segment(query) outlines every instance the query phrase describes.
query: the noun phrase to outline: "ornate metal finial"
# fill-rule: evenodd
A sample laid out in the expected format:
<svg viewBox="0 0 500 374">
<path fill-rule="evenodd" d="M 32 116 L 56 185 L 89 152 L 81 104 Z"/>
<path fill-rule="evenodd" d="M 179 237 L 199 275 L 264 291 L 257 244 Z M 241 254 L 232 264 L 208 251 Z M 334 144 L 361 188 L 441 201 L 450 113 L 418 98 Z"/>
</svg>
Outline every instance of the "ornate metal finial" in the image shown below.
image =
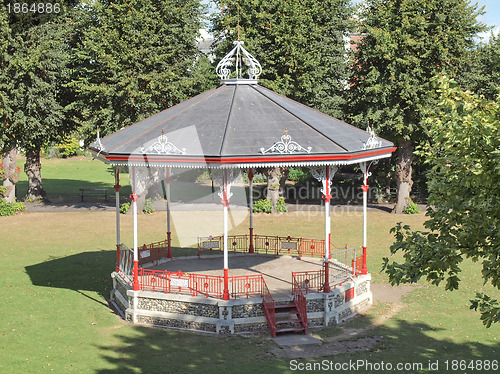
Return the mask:
<svg viewBox="0 0 500 374">
<path fill-rule="evenodd" d="M 288 130 L 286 127 L 284 135 L 281 136 L 281 140 L 275 143 L 269 148 L 266 151 L 265 148 L 261 148 L 260 151 L 262 154 L 275 153 L 285 154 L 302 153 L 310 153 L 312 148 L 312 147 L 305 148 L 300 145 L 296 142 L 291 140 L 291 136 L 288 134 Z"/>
<path fill-rule="evenodd" d="M 218 64 L 216 68 L 216 74 L 223 80 L 231 79 L 230 78 L 232 71 L 230 69 L 234 62 L 236 76 L 235 79 L 242 79 L 243 71 L 243 63 L 249 67 L 247 71 L 250 79 L 257 79 L 262 72 L 262 68 L 259 62 L 247 51 L 241 46 L 245 43 L 239 40 L 234 42 L 235 46 Z"/>
<path fill-rule="evenodd" d="M 366 130 L 369 134 L 370 135 L 367 141 L 363 143 L 362 150 L 364 150 L 383 147 L 382 146 L 382 142 L 380 140 L 376 138 L 374 130 L 369 127 L 371 126 L 368 126 Z"/>
</svg>

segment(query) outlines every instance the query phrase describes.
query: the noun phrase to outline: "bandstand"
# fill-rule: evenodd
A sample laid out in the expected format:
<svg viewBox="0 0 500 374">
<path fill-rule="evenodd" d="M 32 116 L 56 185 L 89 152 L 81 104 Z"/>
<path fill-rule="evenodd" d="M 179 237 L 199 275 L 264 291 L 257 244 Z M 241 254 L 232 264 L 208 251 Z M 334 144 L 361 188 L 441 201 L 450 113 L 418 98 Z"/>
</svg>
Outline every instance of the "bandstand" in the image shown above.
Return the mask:
<svg viewBox="0 0 500 374">
<path fill-rule="evenodd" d="M 389 157 L 394 150 L 393 144 L 376 136 L 371 128 L 364 131 L 280 95 L 258 85 L 261 65 L 243 47 L 243 41 L 237 41 L 234 48 L 216 67 L 221 80 L 219 86 L 142 121 L 96 141 L 89 147 L 96 157 L 115 167 L 117 258 L 113 279 L 112 302 L 123 317 L 135 323 L 199 330 L 222 334 L 261 331 L 270 331 L 273 336 L 281 332 L 298 331 L 307 333 L 308 326 L 325 326 L 339 323 L 371 305 L 370 278 L 366 264 L 367 238 L 366 215 L 369 169 L 372 164 Z M 288 233 L 267 236 L 254 232 L 252 208 L 254 168 L 307 167 L 322 184 L 325 217 L 324 237 L 319 239 L 297 237 Z M 224 226 L 223 235 L 198 237 L 198 256 L 200 261 L 210 252 L 220 251 L 220 274 L 166 270 L 160 266 L 172 261 L 170 217 L 170 185 L 176 172 L 187 169 L 208 169 L 214 181 L 219 184 Z M 330 204 L 332 179 L 340 166 L 358 164 L 363 174 L 363 233 L 361 249 L 349 248 L 332 253 L 331 239 Z M 230 252 L 237 256 L 274 258 L 281 255 L 321 259 L 315 271 L 292 271 L 290 297 L 276 301 L 263 275 L 232 275 L 230 268 Z M 154 184 L 161 187 L 167 203 L 167 232 L 165 241 L 138 245 L 137 200 Z M 249 183 L 250 228 L 247 235 L 229 235 L 228 218 L 232 186 L 241 178 L 243 172 L 247 172 Z M 130 247 L 120 242 L 120 167 L 128 167 L 131 181 L 134 240 Z"/>
</svg>

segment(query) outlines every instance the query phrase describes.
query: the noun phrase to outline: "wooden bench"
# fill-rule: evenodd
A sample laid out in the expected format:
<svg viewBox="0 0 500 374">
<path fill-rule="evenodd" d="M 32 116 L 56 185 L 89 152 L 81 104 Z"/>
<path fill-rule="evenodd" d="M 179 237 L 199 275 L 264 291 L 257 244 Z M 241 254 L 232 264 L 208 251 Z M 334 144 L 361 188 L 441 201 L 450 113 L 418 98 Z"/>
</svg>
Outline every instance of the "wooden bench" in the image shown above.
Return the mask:
<svg viewBox="0 0 500 374">
<path fill-rule="evenodd" d="M 82 188 L 80 189 L 81 195 L 81 199 L 82 203 L 84 200 L 84 196 L 104 196 L 106 202 L 107 202 L 108 194 L 108 189 L 104 188 Z"/>
</svg>

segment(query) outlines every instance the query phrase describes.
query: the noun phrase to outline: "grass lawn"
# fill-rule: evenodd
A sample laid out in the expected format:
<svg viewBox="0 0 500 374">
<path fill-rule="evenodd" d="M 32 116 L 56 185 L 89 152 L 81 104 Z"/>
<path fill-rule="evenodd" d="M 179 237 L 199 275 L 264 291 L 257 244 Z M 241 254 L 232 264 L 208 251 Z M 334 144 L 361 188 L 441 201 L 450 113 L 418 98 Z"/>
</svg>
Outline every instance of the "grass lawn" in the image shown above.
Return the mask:
<svg viewBox="0 0 500 374">
<path fill-rule="evenodd" d="M 114 212 L 25 213 L 12 217 L 0 217 L 0 254 L 2 261 L 0 272 L 1 301 L 0 306 L 0 373 L 115 373 L 290 373 L 290 360 L 270 353 L 275 344 L 267 335 L 252 337 L 234 336 L 226 337 L 136 326 L 121 320 L 107 305 L 111 283 L 110 274 L 114 267 L 115 219 Z M 460 290 L 452 292 L 424 284 L 403 298 L 404 306 L 395 315 L 367 331 L 364 336 L 383 337 L 382 341 L 369 351 L 300 359 L 300 363 L 319 364 L 325 359 L 344 364 L 350 360 L 367 360 L 372 363 L 423 363 L 425 367 L 439 359 L 439 373 L 464 372 L 451 369 L 452 360 L 494 360 L 500 357 L 500 325 L 485 329 L 481 323 L 478 314 L 468 309 L 468 301 L 480 289 L 499 298 L 498 291 L 483 285 L 478 264 L 464 262 Z M 112 191 L 114 180 L 111 169 L 99 161 L 80 157 L 69 160 L 42 160 L 43 184 L 52 202 L 75 202 L 80 200 L 79 188 L 108 188 Z M 387 283 L 387 278 L 380 270 L 383 256 L 388 256 L 392 238 L 388 231 L 398 221 L 420 228 L 425 219 L 424 214 L 397 216 L 381 211 L 370 211 L 369 216 L 368 266 L 375 283 Z M 313 211 L 275 215 L 255 215 L 255 234 L 288 235 L 322 239 L 324 227 L 322 213 Z M 222 211 L 198 212 L 175 212 L 173 223 L 179 236 L 220 234 L 222 230 Z M 332 211 L 332 236 L 335 246 L 341 249 L 346 245 L 360 247 L 362 234 L 362 217 L 360 212 L 351 212 L 335 207 Z M 336 336 L 345 328 L 371 325 L 395 305 L 379 302 L 366 313 L 339 327 L 311 331 L 313 335 L 327 339 Z M 139 244 L 165 239 L 165 213 L 139 216 Z M 184 183 L 175 193 L 180 201 L 185 196 L 206 196 L 207 185 Z M 122 241 L 127 244 L 132 244 L 132 218 L 131 214 L 122 216 Z M 247 234 L 248 217 L 237 217 L 238 212 L 232 212 L 233 234 Z M 22 172 L 17 195 L 22 198 L 27 189 L 26 175 Z M 121 182 L 124 186 L 122 196 L 129 195 L 128 175 L 123 175 Z M 196 253 L 195 249 L 177 249 L 173 254 Z M 492 373 L 496 371 L 474 370 L 473 373 Z M 174 246 L 180 246 L 178 236 L 174 235 Z M 445 370 L 445 360 L 449 360 L 449 371 Z"/>
<path fill-rule="evenodd" d="M 0 281 L 2 292 L 0 307 L 0 373 L 112 373 L 290 373 L 290 360 L 269 354 L 275 343 L 266 335 L 255 337 L 231 336 L 225 337 L 135 326 L 124 321 L 112 312 L 107 303 L 111 284 L 110 273 L 114 267 L 114 218 L 113 212 L 68 212 L 64 213 L 26 213 L 12 217 L 0 217 L 1 236 L 0 251 L 1 258 Z M 477 264 L 467 262 L 461 277 L 463 281 L 459 290 L 451 293 L 439 288 L 424 285 L 404 298 L 405 306 L 394 316 L 368 332 L 368 336 L 384 336 L 383 341 L 369 351 L 298 360 L 303 363 L 320 363 L 324 359 L 342 363 L 352 360 L 367 360 L 372 363 L 391 362 L 427 363 L 440 360 L 440 372 L 444 372 L 444 360 L 450 360 L 498 359 L 500 355 L 499 325 L 485 330 L 476 313 L 467 309 L 468 301 L 476 290 L 484 289 L 494 296 L 494 291 L 482 284 Z M 380 211 L 373 211 L 369 217 L 369 251 L 368 266 L 376 282 L 386 282 L 386 276 L 380 273 L 381 257 L 387 255 L 391 239 L 388 231 L 399 219 L 416 227 L 424 221 L 423 214 L 408 216 L 396 216 Z M 258 215 L 255 219 L 255 231 L 260 234 L 290 234 L 322 238 L 323 216 L 295 212 L 276 216 Z M 360 246 L 362 218 L 359 214 L 333 211 L 332 233 L 336 245 L 342 247 L 346 242 Z M 164 239 L 165 214 L 139 215 L 140 242 Z M 367 312 L 344 325 L 348 327 L 368 325 L 391 307 L 379 303 Z M 222 212 L 200 213 L 190 227 L 214 225 L 214 216 L 222 218 Z M 123 241 L 131 244 L 132 216 L 127 214 L 122 220 Z M 338 333 L 340 327 L 333 327 L 312 332 L 315 336 L 329 337 Z M 233 234 L 246 232 L 247 219 L 242 224 L 232 229 Z M 103 183 L 107 174 L 102 170 Z"/>
</svg>

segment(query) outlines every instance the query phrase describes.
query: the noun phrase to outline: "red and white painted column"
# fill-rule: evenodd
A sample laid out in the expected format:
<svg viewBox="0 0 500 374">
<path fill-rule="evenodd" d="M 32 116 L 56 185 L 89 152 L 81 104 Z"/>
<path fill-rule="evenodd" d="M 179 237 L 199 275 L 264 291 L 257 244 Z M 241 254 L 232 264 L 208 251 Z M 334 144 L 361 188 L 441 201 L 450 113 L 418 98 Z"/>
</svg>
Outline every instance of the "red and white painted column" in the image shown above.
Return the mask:
<svg viewBox="0 0 500 374">
<path fill-rule="evenodd" d="M 331 196 L 330 185 L 330 166 L 327 165 L 325 168 L 325 178 L 323 181 L 323 196 L 325 204 L 325 246 L 324 269 L 324 273 L 325 275 L 323 291 L 326 293 L 330 293 L 329 274 L 329 262 L 331 250 L 331 228 L 330 205 Z"/>
<path fill-rule="evenodd" d="M 330 205 L 330 201 L 332 197 L 331 192 L 331 181 L 339 167 L 327 165 L 323 167 L 310 167 L 311 174 L 319 181 L 321 182 L 323 187 L 322 189 L 323 197 L 325 204 L 325 245 L 324 268 L 324 272 L 325 274 L 323 291 L 328 294 L 331 290 L 329 282 L 329 273 L 330 271 L 329 266 L 331 251 L 331 226 Z"/>
<path fill-rule="evenodd" d="M 167 166 L 166 175 L 166 184 L 167 212 L 167 258 L 172 258 L 171 243 L 171 224 L 170 220 L 171 216 L 170 209 L 170 194 L 171 172 L 171 168 Z"/>
<path fill-rule="evenodd" d="M 367 162 L 360 162 L 360 167 L 363 174 L 363 183 L 362 187 L 363 195 L 363 239 L 362 248 L 363 252 L 362 259 L 361 274 L 364 275 L 368 274 L 367 265 L 367 198 L 369 186 L 367 183 L 367 180 L 370 175 L 369 169 L 372 164 L 377 162 L 372 161 L 368 165 Z"/>
<path fill-rule="evenodd" d="M 133 215 L 133 242 L 134 240 L 133 247 L 133 291 L 139 291 L 138 268 L 139 263 L 138 254 L 138 243 L 137 220 L 137 202 L 138 196 L 136 193 L 136 180 L 135 167 L 133 166 L 131 167 L 132 177 L 132 193 L 129 197 L 132 199 Z"/>
<path fill-rule="evenodd" d="M 249 249 L 249 253 L 254 253 L 254 246 L 253 225 L 253 176 L 254 178 L 253 169 L 249 168 L 248 174 L 249 182 L 249 191 L 250 213 L 250 226 L 249 230 L 250 240 Z"/>
<path fill-rule="evenodd" d="M 115 183 L 114 187 L 115 191 L 116 209 L 116 236 L 117 258 L 115 271 L 117 272 L 120 270 L 121 252 L 120 228 L 120 194 L 119 192 L 121 187 L 119 183 L 119 167 L 117 166 L 115 170 Z"/>
<path fill-rule="evenodd" d="M 224 255 L 224 262 L 223 269 L 224 273 L 223 300 L 229 300 L 228 270 L 228 216 L 229 196 L 228 189 L 227 170 L 223 170 L 223 187 L 221 201 L 223 205 L 224 213 L 224 237 L 223 241 Z"/>
</svg>

